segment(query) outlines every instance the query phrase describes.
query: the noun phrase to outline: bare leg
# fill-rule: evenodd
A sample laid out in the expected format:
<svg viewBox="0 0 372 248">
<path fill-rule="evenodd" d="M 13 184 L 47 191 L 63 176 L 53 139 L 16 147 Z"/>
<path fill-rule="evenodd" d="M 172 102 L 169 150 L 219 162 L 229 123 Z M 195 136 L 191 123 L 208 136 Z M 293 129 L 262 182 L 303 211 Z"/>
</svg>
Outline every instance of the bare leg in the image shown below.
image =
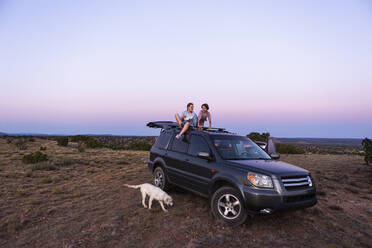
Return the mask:
<svg viewBox="0 0 372 248">
<path fill-rule="evenodd" d="M 180 127 L 181 127 L 182 123 L 181 119 L 178 114 L 175 114 L 175 117 L 177 122 Z"/>
<path fill-rule="evenodd" d="M 162 201 L 159 201 L 160 204 L 162 209 L 163 209 L 164 212 L 168 212 L 168 210 L 166 210 L 164 206 Z"/>
<path fill-rule="evenodd" d="M 143 204 L 144 208 L 147 208 L 147 205 L 145 203 L 146 197 L 146 193 L 141 191 L 142 197 L 142 206 Z"/>
<path fill-rule="evenodd" d="M 190 126 L 190 122 L 186 122 L 183 128 L 179 134 L 179 136 L 182 136 L 187 130 Z"/>
<path fill-rule="evenodd" d="M 151 209 L 153 198 L 154 197 L 150 197 L 149 200 L 149 209 Z"/>
</svg>

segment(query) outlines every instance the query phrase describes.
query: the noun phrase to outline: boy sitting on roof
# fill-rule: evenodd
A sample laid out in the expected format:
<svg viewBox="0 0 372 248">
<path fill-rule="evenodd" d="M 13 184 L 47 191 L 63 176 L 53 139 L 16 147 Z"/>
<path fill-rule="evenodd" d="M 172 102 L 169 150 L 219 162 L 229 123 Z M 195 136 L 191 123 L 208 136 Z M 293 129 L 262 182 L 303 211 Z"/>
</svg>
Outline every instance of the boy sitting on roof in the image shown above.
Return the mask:
<svg viewBox="0 0 372 248">
<path fill-rule="evenodd" d="M 193 103 L 188 103 L 187 106 L 187 110 L 182 113 L 182 117 L 181 117 L 177 114 L 175 114 L 175 117 L 178 124 L 182 129 L 181 132 L 175 137 L 178 139 L 185 133 L 190 126 L 196 127 L 197 126 L 198 118 L 195 112 L 193 111 L 194 107 Z M 183 125 L 183 129 L 182 127 Z"/>
</svg>

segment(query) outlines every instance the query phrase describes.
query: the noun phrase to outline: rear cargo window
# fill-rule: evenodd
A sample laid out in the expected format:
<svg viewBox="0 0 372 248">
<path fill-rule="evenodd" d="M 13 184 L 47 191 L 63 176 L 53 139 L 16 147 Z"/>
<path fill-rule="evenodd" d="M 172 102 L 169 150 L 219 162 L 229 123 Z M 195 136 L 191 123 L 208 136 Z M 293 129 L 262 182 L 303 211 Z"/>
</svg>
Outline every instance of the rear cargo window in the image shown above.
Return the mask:
<svg viewBox="0 0 372 248">
<path fill-rule="evenodd" d="M 162 133 L 161 133 L 159 137 L 157 139 L 155 143 L 155 147 L 162 149 L 166 149 L 170 139 L 172 135 L 170 132 L 164 132 Z"/>
<path fill-rule="evenodd" d="M 177 152 L 186 153 L 187 149 L 187 145 L 188 145 L 182 138 L 178 139 L 174 138 L 173 141 L 172 146 L 172 150 Z"/>
</svg>

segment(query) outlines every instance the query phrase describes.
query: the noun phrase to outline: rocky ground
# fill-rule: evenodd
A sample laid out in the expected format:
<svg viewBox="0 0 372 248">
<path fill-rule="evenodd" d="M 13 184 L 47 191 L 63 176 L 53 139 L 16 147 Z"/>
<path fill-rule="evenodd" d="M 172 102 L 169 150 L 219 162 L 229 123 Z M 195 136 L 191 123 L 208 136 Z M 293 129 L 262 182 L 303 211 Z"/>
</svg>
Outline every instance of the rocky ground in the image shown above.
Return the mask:
<svg viewBox="0 0 372 248">
<path fill-rule="evenodd" d="M 29 141 L 25 146 L 16 146 L 16 141 L 0 137 L 0 247 L 210 247 L 214 246 L 249 247 L 372 247 L 372 167 L 364 165 L 362 156 L 354 155 L 282 155 L 281 160 L 296 164 L 311 171 L 318 189 L 318 204 L 311 208 L 294 212 L 281 213 L 269 216 L 259 216 L 248 219 L 244 225 L 234 228 L 226 226 L 212 217 L 207 200 L 178 188 L 172 189 L 169 193 L 174 199 L 174 205 L 167 213 L 163 213 L 158 203 L 154 203 L 152 211 L 144 209 L 140 203 L 141 197 L 139 191 L 123 187 L 123 183 L 136 184 L 153 181 L 142 158 L 148 158 L 148 152 L 103 149 L 87 149 L 79 153 L 76 144 L 70 143 L 68 147 L 57 146 L 55 141 L 36 138 L 34 142 Z M 21 163 L 23 155 L 37 151 L 42 147 L 46 147 L 45 153 L 49 156 L 49 161 L 34 165 Z"/>
</svg>

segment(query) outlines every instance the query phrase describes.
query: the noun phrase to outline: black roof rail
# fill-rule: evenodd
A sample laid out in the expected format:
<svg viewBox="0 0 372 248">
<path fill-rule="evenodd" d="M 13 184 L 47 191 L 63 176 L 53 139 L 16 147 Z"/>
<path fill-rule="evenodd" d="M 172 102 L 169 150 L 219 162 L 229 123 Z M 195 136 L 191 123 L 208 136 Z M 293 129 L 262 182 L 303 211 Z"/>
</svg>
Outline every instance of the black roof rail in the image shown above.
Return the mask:
<svg viewBox="0 0 372 248">
<path fill-rule="evenodd" d="M 147 126 L 151 128 L 172 129 L 178 129 L 179 127 L 179 126 L 176 122 L 168 121 L 154 121 L 156 122 L 151 122 L 147 123 Z M 211 128 L 204 127 L 203 126 L 202 131 L 204 131 L 216 133 L 232 133 L 223 128 L 219 128 L 215 127 Z M 198 128 L 194 127 L 192 127 L 192 130 L 198 130 Z"/>
</svg>

